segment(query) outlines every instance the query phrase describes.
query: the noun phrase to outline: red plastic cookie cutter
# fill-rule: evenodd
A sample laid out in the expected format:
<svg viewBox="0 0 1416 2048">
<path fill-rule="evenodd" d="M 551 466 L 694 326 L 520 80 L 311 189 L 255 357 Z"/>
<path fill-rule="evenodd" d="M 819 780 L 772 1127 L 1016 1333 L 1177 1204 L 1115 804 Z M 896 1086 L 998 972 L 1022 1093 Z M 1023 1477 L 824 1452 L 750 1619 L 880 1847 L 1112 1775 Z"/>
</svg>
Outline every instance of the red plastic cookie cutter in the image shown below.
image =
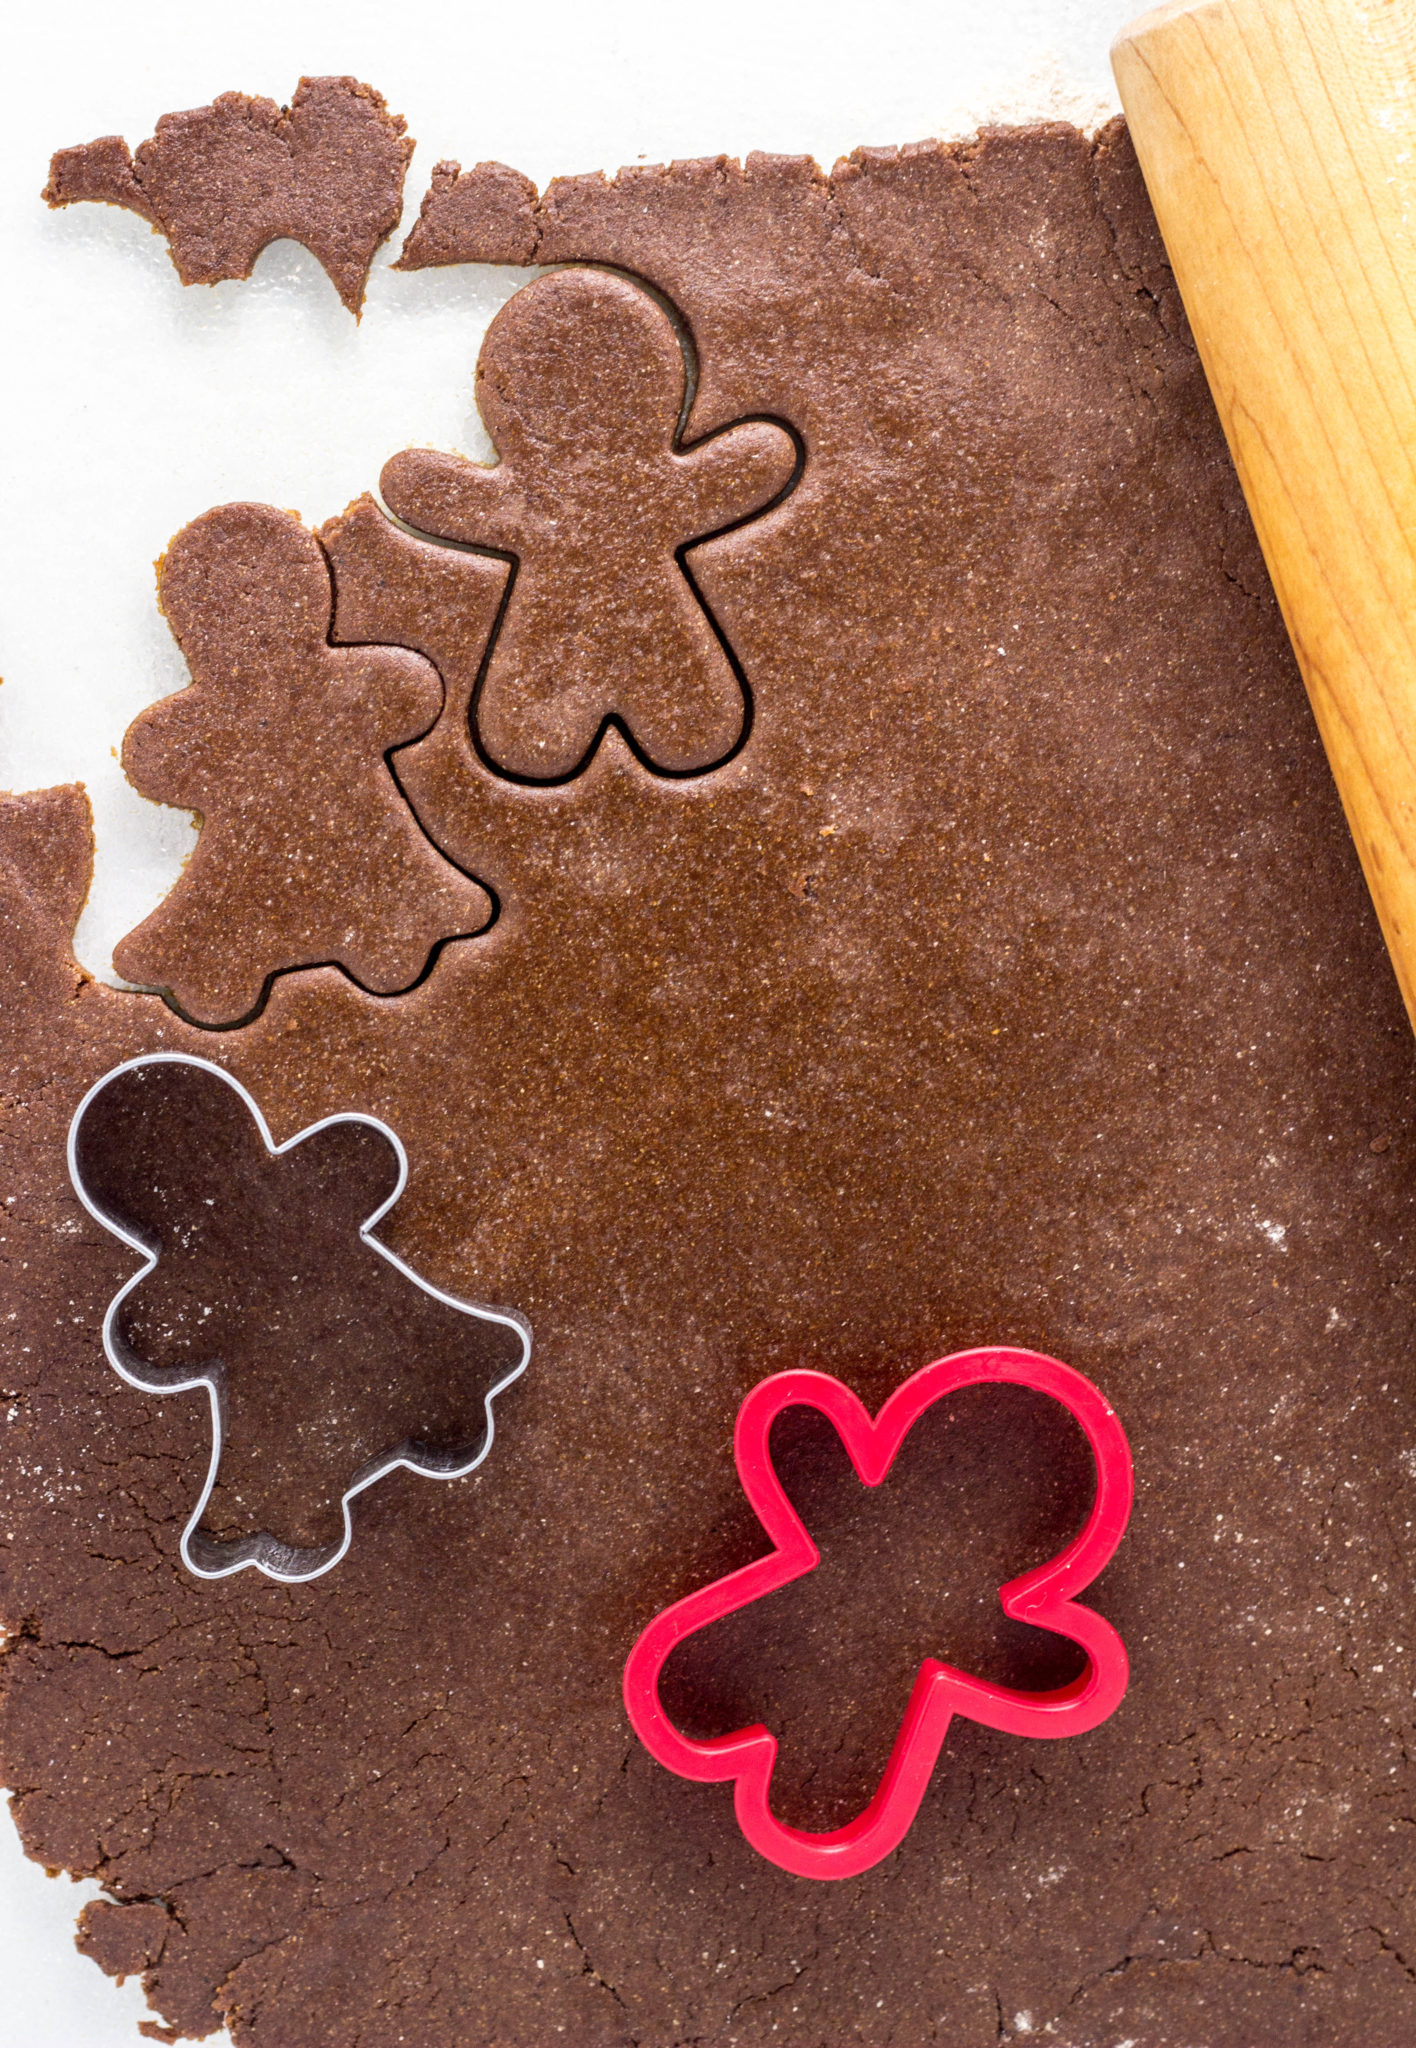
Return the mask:
<svg viewBox="0 0 1416 2048">
<path fill-rule="evenodd" d="M 1057 1360 L 1018 1348 L 987 1348 L 960 1353 L 923 1367 L 886 1401 L 875 1421 L 845 1384 L 815 1370 L 790 1371 L 761 1381 L 742 1402 L 735 1429 L 735 1459 L 744 1491 L 775 1547 L 769 1554 L 661 1611 L 636 1642 L 624 1669 L 624 1701 L 634 1730 L 656 1760 L 682 1777 L 698 1781 L 734 1780 L 737 1823 L 752 1846 L 778 1866 L 803 1877 L 840 1879 L 866 1871 L 898 1846 L 914 1820 L 954 1713 L 1008 1733 L 1049 1739 L 1084 1733 L 1110 1716 L 1126 1692 L 1129 1670 L 1124 1642 L 1107 1621 L 1073 1599 L 1107 1564 L 1125 1532 L 1133 1498 L 1132 1459 L 1119 1419 L 1100 1391 L 1084 1376 Z M 928 1407 L 960 1388 L 983 1383 L 1009 1383 L 1035 1389 L 1062 1403 L 1082 1426 L 1095 1461 L 1097 1481 L 1094 1503 L 1082 1532 L 1057 1557 L 999 1588 L 1005 1614 L 1078 1643 L 1089 1660 L 1079 1677 L 1054 1691 L 1028 1692 L 993 1684 L 929 1657 L 919 1667 L 903 1722 L 878 1789 L 865 1810 L 843 1829 L 820 1833 L 789 1826 L 774 1818 L 768 1801 L 778 1742 L 760 1723 L 705 1742 L 687 1738 L 670 1722 L 659 1696 L 659 1676 L 670 1653 L 686 1637 L 817 1567 L 820 1554 L 772 1468 L 768 1437 L 775 1418 L 789 1406 L 814 1407 L 834 1424 L 861 1481 L 872 1488 L 883 1482 L 909 1430 Z"/>
</svg>

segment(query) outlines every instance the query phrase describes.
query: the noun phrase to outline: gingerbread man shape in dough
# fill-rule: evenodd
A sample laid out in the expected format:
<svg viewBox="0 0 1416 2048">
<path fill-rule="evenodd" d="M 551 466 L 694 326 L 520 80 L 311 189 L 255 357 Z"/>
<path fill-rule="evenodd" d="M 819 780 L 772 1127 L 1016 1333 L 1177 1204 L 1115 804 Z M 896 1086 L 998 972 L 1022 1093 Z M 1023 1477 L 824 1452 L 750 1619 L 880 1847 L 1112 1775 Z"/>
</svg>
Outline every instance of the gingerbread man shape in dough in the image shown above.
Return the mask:
<svg viewBox="0 0 1416 2048">
<path fill-rule="evenodd" d="M 684 559 L 687 548 L 761 515 L 789 492 L 800 470 L 795 433 L 770 419 L 745 419 L 687 447 L 680 440 L 686 383 L 686 356 L 672 320 L 655 297 L 622 275 L 573 268 L 536 279 L 509 301 L 488 328 L 477 367 L 477 404 L 500 459 L 491 467 L 448 453 L 407 449 L 384 466 L 384 498 L 397 517 L 429 536 L 507 553 L 513 562 L 499 630 L 492 637 L 472 706 L 473 736 L 487 765 L 519 781 L 565 780 L 585 765 L 607 724 L 615 723 L 648 766 L 671 776 L 700 773 L 729 757 L 745 733 L 749 701 L 736 658 L 698 593 Z"/>
<path fill-rule="evenodd" d="M 114 1296 L 104 1321 L 104 1351 L 123 1380 L 153 1394 L 207 1391 L 214 1432 L 206 1476 L 181 1537 L 182 1560 L 201 1577 L 222 1577 L 250 1566 L 282 1581 L 314 1577 L 336 1564 L 350 1545 L 352 1500 L 396 1468 L 447 1480 L 475 1470 L 492 1448 L 495 1400 L 526 1369 L 530 1329 L 514 1310 L 481 1307 L 435 1288 L 387 1247 L 374 1228 L 398 1201 L 406 1180 L 406 1155 L 390 1127 L 362 1112 L 334 1114 L 276 1144 L 254 1098 L 222 1068 L 184 1054 L 157 1053 L 125 1062 L 94 1084 L 75 1113 L 70 1139 L 70 1177 L 87 1210 L 143 1260 Z"/>
<path fill-rule="evenodd" d="M 193 809 L 202 820 L 197 848 L 166 900 L 114 950 L 119 972 L 135 982 L 170 990 L 184 1012 L 200 1024 L 231 1025 L 248 1016 L 275 972 L 319 964 L 337 964 L 371 993 L 397 994 L 417 981 L 443 940 L 479 933 L 492 919 L 491 896 L 438 852 L 403 795 L 388 755 L 427 732 L 442 710 L 442 685 L 430 662 L 402 647 L 330 645 L 333 599 L 329 567 L 318 542 L 292 514 L 254 503 L 217 507 L 183 528 L 158 566 L 162 607 L 192 672 L 192 684 L 142 711 L 124 737 L 123 764 L 132 784 L 152 801 Z"/>
</svg>

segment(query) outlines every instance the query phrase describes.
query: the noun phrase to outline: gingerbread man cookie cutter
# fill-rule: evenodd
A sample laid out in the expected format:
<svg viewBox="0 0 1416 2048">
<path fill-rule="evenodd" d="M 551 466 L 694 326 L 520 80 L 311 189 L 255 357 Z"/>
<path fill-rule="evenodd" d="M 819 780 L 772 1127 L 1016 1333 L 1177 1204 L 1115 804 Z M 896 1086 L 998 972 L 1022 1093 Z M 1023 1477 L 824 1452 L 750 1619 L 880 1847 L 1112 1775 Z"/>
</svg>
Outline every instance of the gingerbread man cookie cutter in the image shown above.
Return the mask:
<svg viewBox="0 0 1416 2048">
<path fill-rule="evenodd" d="M 1118 1416 L 1099 1389 L 1075 1369 L 1043 1355 L 1011 1347 L 989 1347 L 940 1358 L 903 1382 L 873 1419 L 855 1394 L 836 1378 L 810 1369 L 784 1372 L 757 1383 L 740 1406 L 734 1437 L 735 1462 L 744 1491 L 773 1546 L 768 1554 L 660 1611 L 636 1641 L 623 1672 L 623 1699 L 634 1732 L 659 1763 L 689 1781 L 733 1781 L 736 1819 L 751 1847 L 784 1870 L 811 1879 L 842 1879 L 862 1874 L 898 1847 L 915 1819 L 954 1714 L 1012 1735 L 1057 1738 L 1089 1732 L 1115 1711 L 1127 1689 L 1130 1668 L 1122 1638 L 1103 1616 L 1074 1599 L 1107 1564 L 1124 1535 L 1133 1499 L 1132 1457 Z M 860 1815 L 843 1828 L 825 1832 L 796 1828 L 776 1818 L 769 1803 L 778 1739 L 761 1723 L 706 1740 L 691 1739 L 672 1723 L 660 1697 L 659 1678 L 671 1651 L 687 1637 L 815 1569 L 821 1556 L 774 1469 L 769 1442 L 772 1423 L 787 1407 L 813 1407 L 833 1424 L 862 1483 L 873 1488 L 884 1481 L 913 1423 L 934 1403 L 963 1388 L 987 1383 L 1019 1385 L 1049 1395 L 1069 1411 L 1084 1433 L 1096 1467 L 1096 1493 L 1085 1525 L 1063 1552 L 999 1588 L 1004 1614 L 1070 1640 L 1083 1650 L 1087 1664 L 1076 1679 L 1044 1693 L 987 1682 L 931 1656 L 921 1661 L 899 1731 L 877 1791 Z"/>
<path fill-rule="evenodd" d="M 142 1258 L 143 1264 L 114 1294 L 103 1317 L 102 1340 L 107 1361 L 125 1382 L 143 1392 L 163 1394 L 205 1390 L 209 1399 L 212 1443 L 206 1478 L 179 1541 L 182 1563 L 198 1578 L 215 1580 L 251 1567 L 282 1584 L 313 1580 L 332 1570 L 348 1551 L 353 1537 L 352 1501 L 398 1467 L 438 1480 L 464 1477 L 482 1464 L 492 1448 L 495 1433 L 494 1402 L 527 1369 L 533 1340 L 529 1324 L 513 1311 L 473 1304 L 436 1287 L 416 1272 L 374 1234 L 375 1227 L 399 1200 L 408 1179 L 407 1153 L 396 1132 L 379 1118 L 363 1112 L 343 1112 L 317 1120 L 277 1145 L 256 1100 L 238 1079 L 211 1061 L 183 1053 L 161 1052 L 134 1057 L 110 1069 L 88 1089 L 70 1121 L 67 1143 L 68 1173 L 79 1200 L 94 1219 Z M 218 1360 L 196 1371 L 152 1366 L 135 1352 L 121 1333 L 120 1318 L 126 1299 L 156 1268 L 161 1251 L 127 1220 L 99 1202 L 87 1187 L 79 1159 L 80 1132 L 86 1112 L 104 1090 L 124 1074 L 162 1063 L 204 1069 L 234 1091 L 250 1114 L 269 1158 L 280 1157 L 331 1126 L 356 1123 L 373 1129 L 388 1141 L 397 1162 L 392 1190 L 358 1226 L 358 1239 L 427 1296 L 472 1318 L 505 1326 L 520 1339 L 517 1361 L 483 1396 L 485 1430 L 472 1455 L 421 1453 L 406 1441 L 364 1463 L 354 1474 L 341 1499 L 342 1535 L 334 1544 L 305 1549 L 262 1532 L 233 1542 L 216 1543 L 201 1534 L 201 1522 L 217 1480 L 225 1434 L 224 1370 Z"/>
</svg>

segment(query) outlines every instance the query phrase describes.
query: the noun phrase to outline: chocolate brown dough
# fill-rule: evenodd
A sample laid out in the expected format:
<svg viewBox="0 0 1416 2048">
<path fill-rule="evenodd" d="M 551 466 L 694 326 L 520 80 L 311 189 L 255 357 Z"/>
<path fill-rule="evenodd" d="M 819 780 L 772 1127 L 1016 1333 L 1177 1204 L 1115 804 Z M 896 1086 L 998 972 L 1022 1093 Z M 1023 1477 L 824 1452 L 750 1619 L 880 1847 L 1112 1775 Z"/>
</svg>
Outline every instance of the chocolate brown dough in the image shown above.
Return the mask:
<svg viewBox="0 0 1416 2048">
<path fill-rule="evenodd" d="M 393 269 L 410 271 L 469 260 L 525 266 L 533 260 L 538 234 L 534 213 L 538 194 L 530 178 L 496 161 L 480 163 L 464 174 L 459 163 L 444 159 L 436 164 L 418 216 Z M 474 247 L 479 255 L 468 260 L 461 252 Z"/>
<path fill-rule="evenodd" d="M 102 1898 L 92 1901 L 80 1915 L 77 1946 L 119 1981 L 153 1968 L 160 1961 L 172 1922 L 171 1911 L 157 1902 L 119 1906 Z"/>
<path fill-rule="evenodd" d="M 215 509 L 184 528 L 158 566 L 161 603 L 195 680 L 140 714 L 124 739 L 123 765 L 141 794 L 200 813 L 199 845 L 170 894 L 114 951 L 119 972 L 135 982 L 170 989 L 183 1010 L 203 1024 L 234 1024 L 254 1009 L 271 974 L 329 959 L 380 994 L 409 988 L 444 941 L 481 930 L 493 914 L 488 892 L 440 855 L 408 807 L 392 764 L 393 752 L 431 727 L 442 704 L 440 681 L 428 663 L 400 646 L 333 650 L 327 640 L 332 604 L 329 570 L 318 543 L 293 516 L 268 507 L 238 504 Z"/>
<path fill-rule="evenodd" d="M 522 1367 L 524 1337 L 508 1321 L 483 1318 L 428 1292 L 360 1237 L 360 1227 L 392 1200 L 398 1185 L 398 1157 L 385 1132 L 350 1118 L 325 1125 L 272 1156 L 240 1096 L 204 1066 L 159 1060 L 119 1073 L 102 1086 L 76 1125 L 75 1164 L 88 1196 L 104 1215 L 156 1253 L 156 1264 L 122 1301 L 114 1329 L 131 1376 L 156 1390 L 214 1369 L 219 1375 L 224 1420 L 220 1466 L 193 1547 L 202 1570 L 225 1572 L 256 1558 L 289 1577 L 326 1568 L 345 1535 L 343 1496 L 393 1455 L 404 1455 L 434 1477 L 470 1465 L 488 1444 L 488 1398 Z"/>
<path fill-rule="evenodd" d="M 665 292 L 691 325 L 702 374 L 685 440 L 763 413 L 792 421 L 807 447 L 798 490 L 704 558 L 703 591 L 753 683 L 753 731 L 728 767 L 678 781 L 650 773 L 611 730 L 583 775 L 555 787 L 514 785 L 477 758 L 465 715 L 506 576 L 503 563 L 408 536 L 365 502 L 325 530 L 337 581 L 335 639 L 411 644 L 443 668 L 447 708 L 399 771 L 438 844 L 499 892 L 503 915 L 404 997 L 371 996 L 331 967 L 278 976 L 260 1018 L 238 1032 L 199 1033 L 150 996 L 96 988 L 65 950 L 86 873 L 82 804 L 59 794 L 0 810 L 3 1256 L 17 1275 L 3 1393 L 0 1766 L 34 1857 L 101 1877 L 134 1928 L 103 1935 L 185 2033 L 227 2022 L 250 2047 L 971 2048 L 1042 2038 L 1065 2048 L 1383 2048 L 1415 2034 L 1416 1643 L 1411 1627 L 1416 1051 L 1123 131 L 1093 142 L 1057 128 L 812 166 L 757 159 L 560 182 L 537 203 L 538 259 L 618 266 Z M 649 1760 L 623 1720 L 619 1676 L 634 1636 L 670 1600 L 762 1552 L 730 1463 L 735 1407 L 762 1374 L 804 1364 L 840 1374 L 871 1407 L 929 1358 L 989 1340 L 1036 1346 L 1087 1372 L 1119 1408 L 1139 1476 L 1131 1531 L 1088 1597 L 1124 1634 L 1134 1677 L 1123 1707 L 1089 1737 L 1043 1744 L 955 1722 L 910 1836 L 877 1870 L 836 1886 L 790 1878 L 747 1849 L 724 1786 L 685 1784 Z M 121 1057 L 166 1046 L 229 1062 L 283 1136 L 338 1110 L 385 1117 L 411 1152 L 389 1242 L 449 1292 L 523 1309 L 538 1341 L 480 1473 L 444 1487 L 396 1474 L 357 1502 L 349 1557 L 313 1585 L 193 1581 L 176 1543 L 206 1452 L 205 1399 L 144 1397 L 104 1364 L 99 1318 L 132 1263 L 69 1192 L 62 1139 L 84 1087 Z M 978 1395 L 928 1418 L 869 1497 L 808 1417 L 779 1432 L 778 1463 L 824 1551 L 820 1570 L 687 1648 L 667 1676 L 673 1712 L 701 1734 L 763 1718 L 779 1736 L 778 1810 L 800 1826 L 831 1827 L 871 1796 L 923 1651 L 1029 1686 L 1066 1679 L 1065 1647 L 1004 1623 L 997 1585 L 1054 1552 L 1086 1508 L 1088 1463 L 1053 1403 Z"/>
<path fill-rule="evenodd" d="M 99 200 L 140 213 L 167 237 L 175 266 L 184 285 L 249 277 L 257 255 L 273 240 L 287 237 L 304 244 L 324 267 L 349 310 L 359 315 L 373 253 L 400 220 L 404 175 L 414 147 L 402 117 L 389 114 L 382 94 L 350 77 L 301 78 L 290 108 L 232 91 L 221 95 L 209 106 L 163 116 L 132 157 L 117 135 L 55 152 L 43 196 L 52 207 Z"/>
<path fill-rule="evenodd" d="M 444 539 L 504 551 L 512 558 L 503 617 L 471 708 L 476 732 L 489 763 L 524 781 L 560 781 L 582 768 L 607 725 L 617 725 L 653 767 L 675 773 L 700 772 L 729 758 L 748 729 L 749 684 L 699 596 L 686 558 L 712 566 L 711 537 L 747 525 L 784 498 L 796 480 L 797 446 L 789 429 L 763 419 L 729 425 L 690 448 L 680 444 L 687 366 L 668 314 L 642 288 L 597 270 L 566 270 L 538 280 L 515 295 L 491 322 L 480 354 L 476 386 L 480 412 L 501 458 L 493 467 L 429 450 L 407 450 L 385 465 L 380 483 L 390 508 L 408 524 Z M 757 530 L 736 543 L 750 550 Z"/>
</svg>

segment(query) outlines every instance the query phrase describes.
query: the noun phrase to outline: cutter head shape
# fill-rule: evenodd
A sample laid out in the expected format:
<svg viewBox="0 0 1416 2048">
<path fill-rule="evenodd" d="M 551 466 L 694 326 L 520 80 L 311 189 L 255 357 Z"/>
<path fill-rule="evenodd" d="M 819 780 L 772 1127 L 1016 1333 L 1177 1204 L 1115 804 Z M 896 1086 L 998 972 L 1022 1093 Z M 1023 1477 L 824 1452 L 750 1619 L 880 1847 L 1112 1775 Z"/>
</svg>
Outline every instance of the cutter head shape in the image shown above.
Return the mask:
<svg viewBox="0 0 1416 2048">
<path fill-rule="evenodd" d="M 68 1132 L 68 1166 L 73 1187 L 88 1213 L 143 1260 L 109 1302 L 101 1328 L 106 1359 L 124 1381 L 146 1392 L 167 1394 L 204 1389 L 210 1403 L 211 1449 L 205 1480 L 183 1530 L 179 1554 L 196 1577 L 218 1580 L 250 1567 L 284 1584 L 312 1580 L 333 1569 L 347 1553 L 353 1534 L 351 1509 L 354 1498 L 400 1466 L 430 1478 L 451 1479 L 468 1474 L 483 1463 L 494 1443 L 494 1400 L 525 1372 L 533 1340 L 528 1322 L 514 1311 L 474 1304 L 441 1290 L 418 1274 L 373 1233 L 407 1185 L 407 1155 L 395 1131 L 380 1119 L 358 1111 L 323 1118 L 277 1145 L 255 1099 L 237 1079 L 211 1061 L 180 1053 L 162 1052 L 126 1060 L 95 1081 L 75 1111 Z M 123 1333 L 123 1312 L 128 1299 L 159 1264 L 161 1242 L 92 1187 L 84 1165 L 84 1123 L 97 1099 L 123 1076 L 166 1065 L 198 1070 L 234 1092 L 251 1118 L 268 1160 L 281 1158 L 334 1126 L 363 1126 L 379 1134 L 393 1153 L 393 1187 L 358 1225 L 358 1241 L 432 1302 L 505 1332 L 508 1363 L 482 1397 L 483 1426 L 477 1441 L 442 1452 L 405 1439 L 366 1459 L 351 1475 L 340 1500 L 341 1534 L 332 1541 L 307 1547 L 264 1532 L 230 1541 L 212 1539 L 200 1527 L 219 1474 L 227 1425 L 226 1365 L 217 1357 L 195 1366 L 161 1366 L 142 1357 Z"/>
<path fill-rule="evenodd" d="M 1124 1643 L 1108 1621 L 1074 1599 L 1108 1563 L 1126 1529 L 1134 1491 L 1129 1446 L 1116 1413 L 1095 1385 L 1064 1363 L 1026 1350 L 994 1347 L 955 1354 L 926 1366 L 899 1387 L 873 1420 L 854 1393 L 834 1377 L 812 1370 L 789 1371 L 761 1381 L 744 1399 L 737 1419 L 734 1448 L 739 1480 L 774 1547 L 769 1554 L 661 1611 L 636 1641 L 624 1669 L 623 1698 L 632 1727 L 656 1760 L 687 1780 L 734 1782 L 735 1817 L 757 1852 L 791 1873 L 815 1879 L 844 1879 L 866 1871 L 898 1847 L 915 1818 L 954 1713 L 1013 1735 L 1054 1738 L 1087 1732 L 1109 1717 L 1126 1693 L 1129 1671 Z M 770 1793 L 778 1743 L 767 1727 L 757 1724 L 708 1741 L 688 1738 L 670 1720 L 659 1694 L 659 1678 L 670 1653 L 686 1637 L 816 1568 L 820 1555 L 773 1468 L 768 1437 L 776 1416 L 792 1405 L 814 1407 L 833 1424 L 862 1483 L 873 1488 L 885 1479 L 909 1430 L 927 1408 L 958 1389 L 991 1381 L 1031 1387 L 1061 1402 L 1081 1425 L 1095 1462 L 1097 1482 L 1091 1513 L 1079 1534 L 1059 1555 L 998 1589 L 1005 1614 L 1076 1642 L 1088 1660 L 1078 1678 L 1047 1692 L 1031 1692 L 991 1683 L 931 1657 L 921 1661 L 899 1732 L 876 1794 L 856 1820 L 831 1832 L 787 1826 L 771 1812 Z"/>
</svg>

